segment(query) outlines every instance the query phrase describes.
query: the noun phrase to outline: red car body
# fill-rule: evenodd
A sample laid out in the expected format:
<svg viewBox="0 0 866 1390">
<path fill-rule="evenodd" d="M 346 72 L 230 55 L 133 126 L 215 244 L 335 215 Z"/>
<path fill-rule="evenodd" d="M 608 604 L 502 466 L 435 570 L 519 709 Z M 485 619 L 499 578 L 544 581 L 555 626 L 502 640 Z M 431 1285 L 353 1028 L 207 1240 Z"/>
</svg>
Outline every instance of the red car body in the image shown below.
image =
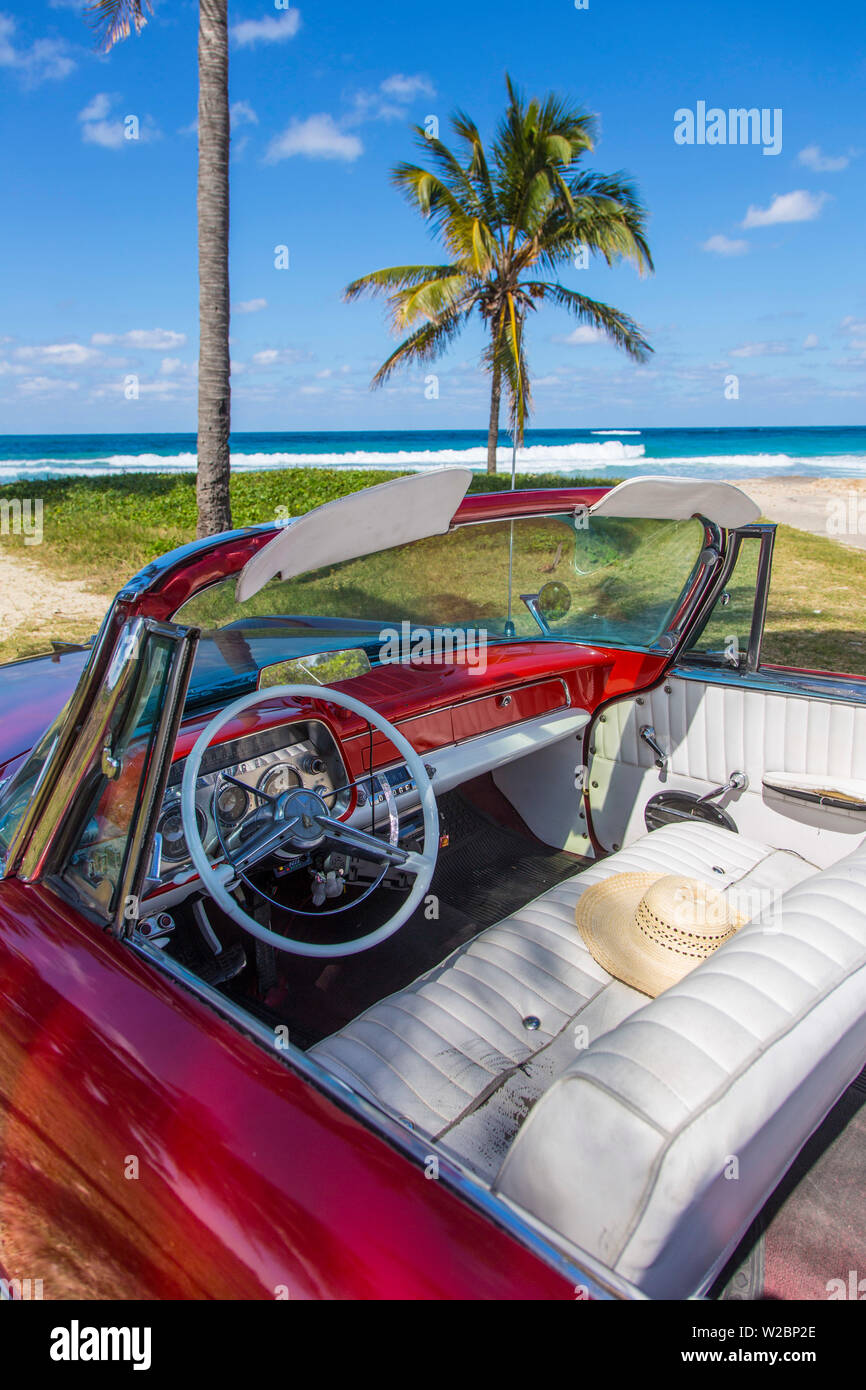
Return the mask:
<svg viewBox="0 0 866 1390">
<path fill-rule="evenodd" d="M 0 1274 L 7 1280 L 40 1280 L 44 1298 L 347 1298 L 568 1299 L 593 1295 L 593 1287 L 528 1228 L 510 1230 L 441 1171 L 437 1181 L 429 1171 L 422 1142 L 401 1130 L 384 1137 L 292 1063 L 275 1055 L 38 882 L 0 881 Z M 495 649 L 484 676 L 476 675 L 472 695 L 554 672 L 566 678 L 574 698 L 594 712 L 613 696 L 658 682 L 666 659 L 628 652 L 524 642 Z M 261 527 L 187 547 L 141 572 L 117 597 L 115 613 L 166 619 L 197 589 L 239 566 L 276 533 Z M 14 768 L 74 689 L 87 653 L 71 652 L 0 669 L 0 776 Z M 473 496 L 462 503 L 456 521 L 539 513 L 594 502 L 606 489 Z M 409 714 L 430 717 L 465 694 L 466 673 L 420 682 L 416 693 L 365 697 L 391 719 Z M 184 753 L 198 728 L 183 729 L 176 754 Z M 352 732 L 349 724 L 331 721 L 340 740 Z"/>
</svg>

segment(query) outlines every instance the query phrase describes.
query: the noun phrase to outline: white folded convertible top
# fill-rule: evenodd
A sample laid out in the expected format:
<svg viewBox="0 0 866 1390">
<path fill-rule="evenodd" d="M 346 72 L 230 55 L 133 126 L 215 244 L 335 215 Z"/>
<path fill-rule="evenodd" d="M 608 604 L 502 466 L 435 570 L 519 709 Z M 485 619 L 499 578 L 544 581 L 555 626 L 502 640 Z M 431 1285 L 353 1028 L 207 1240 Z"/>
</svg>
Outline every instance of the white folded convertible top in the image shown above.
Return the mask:
<svg viewBox="0 0 866 1390">
<path fill-rule="evenodd" d="M 448 467 L 401 476 L 322 505 L 291 522 L 247 563 L 237 580 L 236 599 L 241 603 L 257 593 L 267 582 L 278 575 L 285 580 L 315 569 L 446 532 L 474 476 L 469 468 Z M 596 516 L 681 520 L 700 514 L 726 528 L 735 528 L 756 520 L 761 510 L 746 494 L 731 484 L 700 479 L 640 476 L 619 484 L 589 510 Z"/>
<path fill-rule="evenodd" d="M 473 476 L 470 469 L 451 466 L 398 477 L 321 505 L 293 521 L 247 563 L 237 580 L 236 601 L 246 601 L 278 574 L 284 580 L 322 567 L 446 532 Z"/>
<path fill-rule="evenodd" d="M 630 479 L 615 487 L 590 509 L 592 515 L 599 516 L 673 520 L 683 520 L 699 514 L 725 528 L 737 528 L 754 522 L 760 515 L 760 508 L 740 489 L 729 483 L 686 477 L 663 477 L 646 475 Z"/>
</svg>

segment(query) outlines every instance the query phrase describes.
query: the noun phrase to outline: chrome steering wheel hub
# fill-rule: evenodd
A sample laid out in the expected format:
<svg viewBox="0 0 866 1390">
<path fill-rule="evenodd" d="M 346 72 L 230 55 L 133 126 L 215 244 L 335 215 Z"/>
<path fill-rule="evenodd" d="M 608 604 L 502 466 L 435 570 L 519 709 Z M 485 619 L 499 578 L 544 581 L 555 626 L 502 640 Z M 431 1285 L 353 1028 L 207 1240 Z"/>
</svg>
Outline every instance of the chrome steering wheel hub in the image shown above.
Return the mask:
<svg viewBox="0 0 866 1390">
<path fill-rule="evenodd" d="M 293 825 L 288 842 L 301 851 L 307 851 L 319 846 L 327 836 L 321 818 L 328 815 L 328 810 L 322 797 L 314 790 L 307 788 L 295 788 L 284 793 L 279 797 L 274 810 L 275 818 L 285 821 L 288 828 Z"/>
</svg>

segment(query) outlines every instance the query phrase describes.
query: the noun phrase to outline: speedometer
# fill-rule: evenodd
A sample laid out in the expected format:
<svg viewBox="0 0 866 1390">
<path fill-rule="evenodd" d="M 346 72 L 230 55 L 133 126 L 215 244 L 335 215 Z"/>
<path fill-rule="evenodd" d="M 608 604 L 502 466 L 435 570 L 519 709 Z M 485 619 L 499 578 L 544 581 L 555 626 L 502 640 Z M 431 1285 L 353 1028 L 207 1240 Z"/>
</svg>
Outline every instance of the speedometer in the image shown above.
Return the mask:
<svg viewBox="0 0 866 1390">
<path fill-rule="evenodd" d="M 259 781 L 258 786 L 259 790 L 271 797 L 275 797 L 301 786 L 302 782 L 301 776 L 291 764 L 285 763 L 280 763 L 267 770 Z"/>
<path fill-rule="evenodd" d="M 235 783 L 226 782 L 219 791 L 216 800 L 217 813 L 221 823 L 230 826 L 237 824 L 245 815 L 249 806 L 249 794 Z"/>
</svg>

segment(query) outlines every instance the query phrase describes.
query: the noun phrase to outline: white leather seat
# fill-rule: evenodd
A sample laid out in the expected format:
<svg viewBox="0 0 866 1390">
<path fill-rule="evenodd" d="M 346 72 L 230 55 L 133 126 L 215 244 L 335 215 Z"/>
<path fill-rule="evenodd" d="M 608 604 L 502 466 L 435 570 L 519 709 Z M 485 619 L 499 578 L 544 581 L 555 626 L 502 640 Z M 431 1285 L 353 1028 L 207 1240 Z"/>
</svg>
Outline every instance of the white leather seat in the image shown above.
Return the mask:
<svg viewBox="0 0 866 1390">
<path fill-rule="evenodd" d="M 684 979 L 590 1045 L 545 1092 L 514 1139 L 494 1186 L 497 1191 L 655 1297 L 681 1298 L 708 1287 L 804 1143 L 862 1067 L 866 1048 L 866 851 L 866 846 L 789 890 L 775 910 L 754 919 Z"/>
<path fill-rule="evenodd" d="M 493 1179 L 520 1125 L 536 1099 L 573 1060 L 576 1047 L 585 1047 L 647 1002 L 645 996 L 612 979 L 587 951 L 575 926 L 575 906 L 584 889 L 613 873 L 642 870 L 688 874 L 757 904 L 818 871 L 796 855 L 748 840 L 712 824 L 695 822 L 664 827 L 552 889 L 478 937 L 407 988 L 375 1005 L 345 1028 L 312 1049 L 313 1055 L 335 1075 L 444 1145 L 481 1174 Z"/>
</svg>

